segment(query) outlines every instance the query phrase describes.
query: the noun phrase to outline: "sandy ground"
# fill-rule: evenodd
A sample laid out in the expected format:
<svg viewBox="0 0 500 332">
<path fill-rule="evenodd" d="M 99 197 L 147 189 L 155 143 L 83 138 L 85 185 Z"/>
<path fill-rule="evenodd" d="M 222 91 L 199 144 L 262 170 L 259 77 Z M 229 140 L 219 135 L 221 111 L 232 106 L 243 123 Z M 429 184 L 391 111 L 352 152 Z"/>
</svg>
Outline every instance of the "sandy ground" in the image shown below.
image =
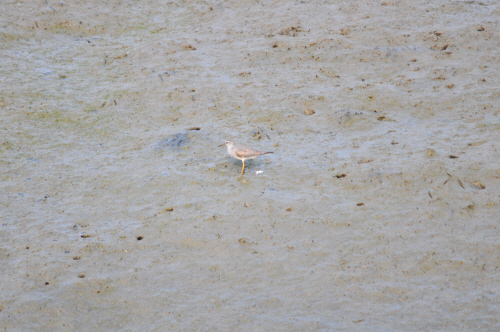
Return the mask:
<svg viewBox="0 0 500 332">
<path fill-rule="evenodd" d="M 500 330 L 500 164 L 499 160 L 500 136 L 500 4 L 496 1 L 132 1 L 3 1 L 0 5 L 0 276 L 0 329 L 6 331 L 199 331 L 395 331 Z M 247 162 L 246 173 L 240 177 L 241 161 L 232 160 L 220 144 L 227 140 L 276 153 Z"/>
</svg>

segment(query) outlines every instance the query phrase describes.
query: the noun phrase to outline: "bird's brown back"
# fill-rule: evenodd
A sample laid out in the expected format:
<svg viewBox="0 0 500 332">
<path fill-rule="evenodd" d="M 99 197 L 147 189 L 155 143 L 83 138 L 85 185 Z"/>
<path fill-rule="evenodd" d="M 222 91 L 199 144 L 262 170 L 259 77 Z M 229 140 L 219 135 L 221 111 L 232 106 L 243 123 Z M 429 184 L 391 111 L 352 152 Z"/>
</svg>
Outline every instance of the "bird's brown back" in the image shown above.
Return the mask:
<svg viewBox="0 0 500 332">
<path fill-rule="evenodd" d="M 250 148 L 241 146 L 237 146 L 236 148 L 235 146 L 235 153 L 238 157 L 243 158 L 248 158 L 252 157 L 257 156 L 268 154 L 272 154 L 274 152 L 266 152 L 260 151 Z"/>
</svg>

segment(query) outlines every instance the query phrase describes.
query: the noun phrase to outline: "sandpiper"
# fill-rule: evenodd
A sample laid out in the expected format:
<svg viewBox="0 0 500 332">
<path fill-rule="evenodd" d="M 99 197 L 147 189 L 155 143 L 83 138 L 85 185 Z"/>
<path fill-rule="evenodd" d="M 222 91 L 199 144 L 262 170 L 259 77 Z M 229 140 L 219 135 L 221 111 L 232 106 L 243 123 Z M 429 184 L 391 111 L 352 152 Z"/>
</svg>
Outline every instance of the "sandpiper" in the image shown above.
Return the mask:
<svg viewBox="0 0 500 332">
<path fill-rule="evenodd" d="M 253 149 L 248 147 L 235 145 L 234 141 L 227 141 L 219 146 L 226 145 L 228 153 L 233 157 L 239 160 L 242 160 L 243 165 L 242 166 L 241 174 L 242 176 L 244 171 L 245 165 L 245 160 L 249 159 L 253 159 L 261 155 L 270 154 L 275 152 L 264 152 Z"/>
</svg>

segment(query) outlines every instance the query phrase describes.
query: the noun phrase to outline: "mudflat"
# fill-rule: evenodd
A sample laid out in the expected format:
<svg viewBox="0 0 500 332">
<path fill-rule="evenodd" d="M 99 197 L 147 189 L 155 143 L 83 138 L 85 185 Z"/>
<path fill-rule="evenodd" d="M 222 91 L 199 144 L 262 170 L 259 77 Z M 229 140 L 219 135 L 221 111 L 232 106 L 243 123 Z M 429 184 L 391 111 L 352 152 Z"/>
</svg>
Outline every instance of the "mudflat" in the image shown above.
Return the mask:
<svg viewBox="0 0 500 332">
<path fill-rule="evenodd" d="M 0 6 L 0 329 L 6 331 L 393 331 L 445 331 L 498 330 L 500 305 L 499 232 L 500 170 L 499 5 L 498 1 L 118 1 L 38 1 L 4 0 Z M 274 154 L 246 162 L 244 175 L 240 175 L 241 162 L 230 158 L 222 144 L 228 140 Z"/>
</svg>

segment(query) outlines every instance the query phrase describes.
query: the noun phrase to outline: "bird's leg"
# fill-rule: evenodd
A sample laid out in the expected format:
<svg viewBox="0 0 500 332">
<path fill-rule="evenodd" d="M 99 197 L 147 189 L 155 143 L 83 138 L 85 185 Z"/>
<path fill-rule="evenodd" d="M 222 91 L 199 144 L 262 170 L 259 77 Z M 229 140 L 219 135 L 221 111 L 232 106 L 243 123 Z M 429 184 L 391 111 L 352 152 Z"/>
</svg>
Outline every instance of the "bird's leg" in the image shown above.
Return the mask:
<svg viewBox="0 0 500 332">
<path fill-rule="evenodd" d="M 242 171 L 241 169 L 241 174 L 242 176 L 244 171 L 245 165 L 245 161 L 243 160 Z"/>
</svg>

